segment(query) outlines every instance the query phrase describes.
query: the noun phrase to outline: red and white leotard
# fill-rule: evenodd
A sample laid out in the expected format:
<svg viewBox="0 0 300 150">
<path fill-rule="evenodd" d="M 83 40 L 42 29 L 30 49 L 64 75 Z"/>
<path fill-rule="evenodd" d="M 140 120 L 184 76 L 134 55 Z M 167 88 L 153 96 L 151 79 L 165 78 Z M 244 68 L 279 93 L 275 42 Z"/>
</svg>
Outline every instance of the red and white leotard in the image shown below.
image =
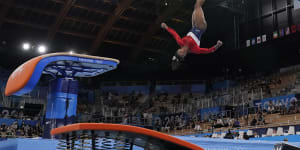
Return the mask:
<svg viewBox="0 0 300 150">
<path fill-rule="evenodd" d="M 215 51 L 217 51 L 216 50 L 215 46 L 214 46 L 210 48 L 200 48 L 200 40 L 191 32 L 188 33 L 187 36 L 186 36 L 182 38 L 176 33 L 176 31 L 169 27 L 166 28 L 166 29 L 174 38 L 179 46 L 181 47 L 185 46 L 185 45 L 189 47 L 190 51 L 189 51 L 190 53 L 199 54 L 204 54 L 211 53 Z"/>
</svg>

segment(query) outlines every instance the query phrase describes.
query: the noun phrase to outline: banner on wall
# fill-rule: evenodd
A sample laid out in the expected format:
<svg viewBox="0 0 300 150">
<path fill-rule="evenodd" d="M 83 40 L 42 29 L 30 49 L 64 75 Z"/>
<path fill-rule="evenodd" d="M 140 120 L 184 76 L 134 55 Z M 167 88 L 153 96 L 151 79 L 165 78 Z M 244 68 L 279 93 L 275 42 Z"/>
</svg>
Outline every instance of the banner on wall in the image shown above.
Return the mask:
<svg viewBox="0 0 300 150">
<path fill-rule="evenodd" d="M 297 32 L 297 28 L 296 25 L 292 25 L 291 28 L 291 33 L 296 33 Z"/>
<path fill-rule="evenodd" d="M 5 124 L 9 126 L 13 124 L 14 123 L 18 123 L 19 127 L 20 126 L 24 123 L 25 125 L 36 126 L 39 121 L 35 120 L 28 120 L 14 119 L 4 119 L 0 118 L 0 125 Z"/>
<path fill-rule="evenodd" d="M 257 44 L 260 44 L 261 42 L 261 36 L 258 36 L 257 39 Z"/>
<path fill-rule="evenodd" d="M 256 38 L 252 38 L 252 45 L 255 45 L 256 43 Z"/>
<path fill-rule="evenodd" d="M 285 31 L 285 35 L 289 35 L 290 33 L 290 28 L 288 27 L 286 27 Z"/>
<path fill-rule="evenodd" d="M 267 40 L 267 35 L 265 34 L 263 35 L 262 36 L 262 42 L 266 42 Z"/>
<path fill-rule="evenodd" d="M 155 89 L 156 92 L 161 93 L 166 93 L 164 92 L 171 94 L 186 93 L 190 92 L 197 93 L 204 93 L 206 88 L 207 87 L 203 84 L 195 84 L 193 85 L 157 85 Z"/>
<path fill-rule="evenodd" d="M 190 92 L 195 93 L 204 93 L 206 89 L 206 88 L 205 84 L 194 84 L 196 85 L 191 85 Z"/>
<path fill-rule="evenodd" d="M 300 0 L 294 0 L 294 10 L 299 9 L 300 7 Z"/>
<path fill-rule="evenodd" d="M 263 99 L 261 100 L 257 100 L 253 101 L 254 106 L 260 107 L 265 110 L 267 110 L 269 106 L 269 105 L 278 106 L 283 105 L 287 107 L 288 108 L 293 104 L 295 103 L 293 102 L 297 102 L 297 98 L 299 98 L 299 95 L 296 95 L 292 94 L 290 95 L 282 96 L 270 98 Z"/>
<path fill-rule="evenodd" d="M 24 109 L 9 108 L 7 107 L 0 107 L 0 115 L 1 113 L 3 117 L 5 115 L 12 116 L 18 114 L 19 114 L 19 113 L 24 111 Z"/>
<path fill-rule="evenodd" d="M 278 31 L 274 31 L 273 34 L 273 39 L 277 39 L 278 37 Z"/>
<path fill-rule="evenodd" d="M 280 29 L 280 34 L 279 32 L 280 36 L 281 37 L 285 36 L 285 29 Z"/>
<path fill-rule="evenodd" d="M 246 43 L 246 47 L 249 47 L 251 44 L 250 40 L 247 40 Z"/>
<path fill-rule="evenodd" d="M 212 87 L 213 90 L 220 90 L 225 89 L 229 87 L 232 87 L 237 85 L 237 83 L 231 80 L 227 80 L 219 82 L 213 84 Z"/>
<path fill-rule="evenodd" d="M 159 116 L 161 120 L 165 120 L 169 119 L 171 121 L 180 119 L 181 120 L 188 120 L 189 118 L 188 114 L 183 112 L 179 113 L 165 115 L 161 115 Z"/>
<path fill-rule="evenodd" d="M 187 113 L 181 112 L 183 113 L 170 114 L 166 115 L 162 115 L 156 116 L 158 115 L 152 115 L 153 119 L 154 119 L 153 124 L 154 125 L 156 120 L 160 119 L 162 123 L 163 126 L 166 126 L 168 123 L 169 127 L 172 123 L 178 124 L 183 123 L 187 123 L 191 118 L 192 117 L 187 114 Z M 187 124 L 183 124 L 185 125 Z"/>
</svg>

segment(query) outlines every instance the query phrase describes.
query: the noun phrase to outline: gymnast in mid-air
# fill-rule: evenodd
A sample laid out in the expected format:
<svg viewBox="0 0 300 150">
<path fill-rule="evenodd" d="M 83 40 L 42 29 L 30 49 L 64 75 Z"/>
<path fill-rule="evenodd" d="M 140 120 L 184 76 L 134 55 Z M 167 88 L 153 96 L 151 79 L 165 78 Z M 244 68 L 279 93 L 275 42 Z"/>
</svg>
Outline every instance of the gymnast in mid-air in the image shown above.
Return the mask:
<svg viewBox="0 0 300 150">
<path fill-rule="evenodd" d="M 197 0 L 194 6 L 194 10 L 192 16 L 192 28 L 185 37 L 181 38 L 176 32 L 176 31 L 169 27 L 168 27 L 166 23 L 161 23 L 161 27 L 166 30 L 173 36 L 177 43 L 181 48 L 177 50 L 175 54 L 172 59 L 172 69 L 175 70 L 179 67 L 180 63 L 184 60 L 185 56 L 189 53 L 200 54 L 205 54 L 214 52 L 218 49 L 223 45 L 223 42 L 219 40 L 218 42 L 217 40 L 217 44 L 210 48 L 200 48 L 200 43 L 201 37 L 205 31 L 207 27 L 207 23 L 205 19 L 204 13 L 202 7 L 205 1 L 206 0 Z"/>
</svg>

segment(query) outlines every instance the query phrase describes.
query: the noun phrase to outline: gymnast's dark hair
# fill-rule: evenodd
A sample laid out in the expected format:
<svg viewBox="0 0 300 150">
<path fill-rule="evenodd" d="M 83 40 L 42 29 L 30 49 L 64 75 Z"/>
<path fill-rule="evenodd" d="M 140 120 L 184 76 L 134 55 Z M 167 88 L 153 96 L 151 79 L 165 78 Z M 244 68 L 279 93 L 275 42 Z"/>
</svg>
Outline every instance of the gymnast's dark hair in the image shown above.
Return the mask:
<svg viewBox="0 0 300 150">
<path fill-rule="evenodd" d="M 179 52 L 177 50 L 174 55 L 179 61 L 183 61 L 184 59 L 185 58 L 181 56 L 177 53 Z"/>
</svg>

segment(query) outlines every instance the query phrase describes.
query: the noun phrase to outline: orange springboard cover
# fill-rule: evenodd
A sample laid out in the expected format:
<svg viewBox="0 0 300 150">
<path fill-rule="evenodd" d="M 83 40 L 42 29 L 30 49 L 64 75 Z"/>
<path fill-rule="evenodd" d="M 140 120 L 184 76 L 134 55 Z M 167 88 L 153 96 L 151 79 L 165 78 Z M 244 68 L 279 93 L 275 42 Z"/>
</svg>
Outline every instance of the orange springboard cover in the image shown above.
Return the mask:
<svg viewBox="0 0 300 150">
<path fill-rule="evenodd" d="M 170 142 L 176 144 L 180 145 L 187 148 L 195 150 L 204 150 L 204 149 L 196 145 L 180 139 L 174 137 L 160 132 L 139 127 L 132 126 L 126 125 L 116 124 L 96 123 L 81 123 L 77 124 L 74 124 L 61 127 L 51 130 L 51 135 L 57 135 L 59 134 L 66 133 L 74 131 L 87 130 L 100 130 L 119 131 L 128 132 L 145 135 Z"/>
</svg>

